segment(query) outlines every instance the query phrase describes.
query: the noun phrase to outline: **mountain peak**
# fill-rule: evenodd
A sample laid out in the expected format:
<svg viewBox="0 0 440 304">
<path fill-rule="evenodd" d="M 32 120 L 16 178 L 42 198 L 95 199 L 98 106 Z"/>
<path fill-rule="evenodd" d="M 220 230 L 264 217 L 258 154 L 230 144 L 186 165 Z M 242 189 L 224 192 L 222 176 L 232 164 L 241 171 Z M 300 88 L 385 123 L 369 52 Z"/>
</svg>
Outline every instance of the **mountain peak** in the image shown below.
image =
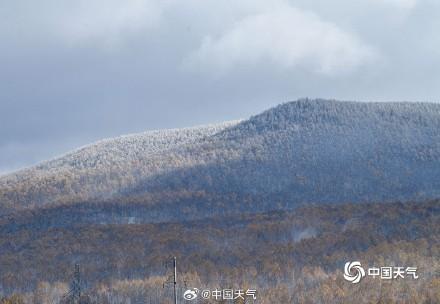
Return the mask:
<svg viewBox="0 0 440 304">
<path fill-rule="evenodd" d="M 256 115 L 236 126 L 235 129 L 260 132 L 269 131 L 296 129 L 301 126 L 309 128 L 327 128 L 337 126 L 344 126 L 348 127 L 363 126 L 367 128 L 377 125 L 391 124 L 391 127 L 397 127 L 405 124 L 424 125 L 435 125 L 440 127 L 440 104 L 432 103 L 388 102 L 365 102 L 343 101 L 324 99 L 317 99 L 304 98 L 282 104 Z"/>
</svg>

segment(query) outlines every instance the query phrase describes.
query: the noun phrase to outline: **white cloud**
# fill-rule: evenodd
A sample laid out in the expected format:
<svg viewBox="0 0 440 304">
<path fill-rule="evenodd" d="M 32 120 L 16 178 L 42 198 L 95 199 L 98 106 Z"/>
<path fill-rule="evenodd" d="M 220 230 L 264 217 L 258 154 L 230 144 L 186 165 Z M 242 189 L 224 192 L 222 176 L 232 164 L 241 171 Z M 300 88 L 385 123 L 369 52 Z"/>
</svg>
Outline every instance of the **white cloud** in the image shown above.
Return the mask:
<svg viewBox="0 0 440 304">
<path fill-rule="evenodd" d="M 193 69 L 214 69 L 219 73 L 225 73 L 238 65 L 253 66 L 263 63 L 274 65 L 280 68 L 290 69 L 301 66 L 322 74 L 330 74 L 348 71 L 370 61 L 375 55 L 375 51 L 361 41 L 353 34 L 344 31 L 333 24 L 322 20 L 315 14 L 292 7 L 286 4 L 275 8 L 267 8 L 262 12 L 245 17 L 230 28 L 217 37 L 210 35 L 205 37 L 201 45 L 186 61 L 185 65 Z"/>
</svg>

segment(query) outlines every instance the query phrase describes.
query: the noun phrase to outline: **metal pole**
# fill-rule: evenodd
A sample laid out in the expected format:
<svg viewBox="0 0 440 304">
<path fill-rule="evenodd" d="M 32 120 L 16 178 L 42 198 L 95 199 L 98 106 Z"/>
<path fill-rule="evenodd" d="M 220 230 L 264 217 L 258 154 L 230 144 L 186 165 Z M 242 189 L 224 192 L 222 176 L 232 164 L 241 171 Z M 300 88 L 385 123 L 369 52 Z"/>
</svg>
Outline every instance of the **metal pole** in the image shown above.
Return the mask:
<svg viewBox="0 0 440 304">
<path fill-rule="evenodd" d="M 175 256 L 173 261 L 174 269 L 174 283 L 173 281 L 174 285 L 174 304 L 177 304 L 177 294 L 176 290 L 177 286 L 177 275 L 176 262 L 176 258 Z"/>
</svg>

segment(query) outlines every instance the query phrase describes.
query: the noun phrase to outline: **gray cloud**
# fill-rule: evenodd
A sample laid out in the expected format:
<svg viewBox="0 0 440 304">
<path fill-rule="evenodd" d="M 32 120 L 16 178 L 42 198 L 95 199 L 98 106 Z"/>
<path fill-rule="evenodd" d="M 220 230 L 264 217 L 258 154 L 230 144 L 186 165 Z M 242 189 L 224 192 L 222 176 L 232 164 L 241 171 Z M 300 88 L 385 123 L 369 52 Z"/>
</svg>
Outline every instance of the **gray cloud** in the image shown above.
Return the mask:
<svg viewBox="0 0 440 304">
<path fill-rule="evenodd" d="M 150 129 L 187 126 L 246 117 L 276 104 L 303 96 L 366 100 L 422 100 L 437 101 L 439 96 L 440 46 L 437 30 L 440 26 L 440 2 L 432 0 L 342 0 L 330 1 L 308 0 L 286 1 L 239 0 L 215 1 L 211 0 L 165 1 L 154 0 L 116 1 L 18 1 L 1 1 L 0 9 L 0 172 L 35 163 L 96 139 Z"/>
</svg>

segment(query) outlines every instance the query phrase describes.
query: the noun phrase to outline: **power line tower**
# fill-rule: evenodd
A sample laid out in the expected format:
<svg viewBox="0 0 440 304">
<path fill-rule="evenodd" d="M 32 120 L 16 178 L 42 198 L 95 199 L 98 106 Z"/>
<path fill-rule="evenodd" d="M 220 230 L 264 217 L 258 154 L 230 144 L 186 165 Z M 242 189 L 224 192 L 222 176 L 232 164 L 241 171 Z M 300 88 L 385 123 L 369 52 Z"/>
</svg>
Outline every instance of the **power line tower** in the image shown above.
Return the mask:
<svg viewBox="0 0 440 304">
<path fill-rule="evenodd" d="M 81 283 L 80 266 L 79 264 L 75 264 L 74 277 L 72 282 L 71 291 L 72 291 L 71 298 L 72 303 L 76 304 L 79 303 L 80 303 L 81 295 Z"/>
<path fill-rule="evenodd" d="M 67 294 L 65 294 L 63 298 L 61 303 L 70 304 L 76 304 L 87 303 L 86 299 L 87 297 L 82 296 L 82 283 L 81 278 L 80 265 L 79 264 L 75 264 L 74 272 L 72 281 L 70 287 L 70 289 Z"/>
</svg>

